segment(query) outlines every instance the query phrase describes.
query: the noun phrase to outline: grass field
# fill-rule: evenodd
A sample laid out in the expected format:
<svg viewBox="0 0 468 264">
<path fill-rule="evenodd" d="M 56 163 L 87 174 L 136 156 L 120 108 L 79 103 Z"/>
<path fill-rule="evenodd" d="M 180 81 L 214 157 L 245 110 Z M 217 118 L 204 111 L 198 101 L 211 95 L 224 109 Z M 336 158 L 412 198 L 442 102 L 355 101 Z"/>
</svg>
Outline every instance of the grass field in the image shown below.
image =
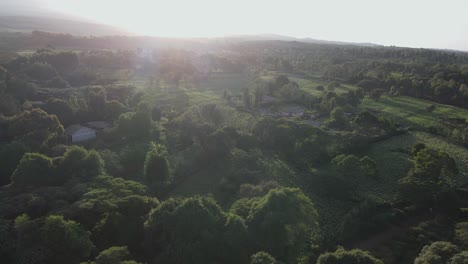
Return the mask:
<svg viewBox="0 0 468 264">
<path fill-rule="evenodd" d="M 430 126 L 435 126 L 439 123 L 441 119 L 452 118 L 464 118 L 468 120 L 468 110 L 446 105 L 439 104 L 432 102 L 404 96 L 392 97 L 384 96 L 378 101 L 368 98 L 364 98 L 360 106 L 358 107 L 374 112 L 378 112 L 379 114 L 388 118 L 392 118 L 396 121 L 404 125 L 416 128 L 426 128 Z M 432 105 L 436 105 L 435 109 L 431 112 L 426 109 Z"/>
<path fill-rule="evenodd" d="M 371 198 L 378 201 L 394 201 L 398 192 L 398 180 L 407 175 L 407 173 L 412 166 L 412 161 L 409 155 L 402 150 L 408 149 L 417 142 L 421 142 L 430 147 L 438 149 L 448 153 L 455 160 L 460 172 L 454 181 L 459 185 L 463 185 L 468 183 L 468 149 L 457 145 L 448 143 L 442 138 L 423 132 L 411 132 L 406 134 L 397 136 L 374 144 L 364 155 L 367 155 L 376 162 L 379 170 L 379 175 L 377 179 L 367 179 L 361 180 L 358 188 L 358 192 L 361 197 Z M 349 201 L 343 201 L 327 198 L 322 195 L 318 195 L 309 192 L 308 194 L 315 203 L 320 216 L 320 222 L 324 236 L 328 239 L 334 239 L 338 236 L 339 226 L 343 217 L 356 203 Z"/>
<path fill-rule="evenodd" d="M 377 163 L 380 174 L 378 180 L 369 180 L 363 183 L 360 187 L 360 191 L 367 196 L 380 200 L 392 200 L 398 189 L 398 179 L 406 175 L 412 164 L 409 156 L 401 151 L 403 149 L 408 149 L 414 144 L 418 142 L 423 142 L 426 146 L 438 149 L 447 153 L 454 159 L 460 171 L 455 181 L 460 185 L 468 183 L 468 149 L 448 142 L 441 138 L 424 132 L 412 132 L 407 134 L 394 137 L 384 141 L 374 144 L 366 155 L 373 159 Z"/>
<path fill-rule="evenodd" d="M 320 91 L 315 88 L 318 86 L 322 86 L 326 89 L 328 82 L 322 80 L 317 78 L 310 78 L 294 77 L 290 77 L 290 80 L 294 81 L 298 83 L 300 88 L 304 91 L 311 95 L 318 97 L 322 95 L 325 91 Z M 341 84 L 340 86 L 335 88 L 333 91 L 338 94 L 343 94 L 349 91 L 355 89 L 355 87 L 351 85 L 345 84 Z"/>
<path fill-rule="evenodd" d="M 211 75 L 200 82 L 197 86 L 197 90 L 204 91 L 209 90 L 207 91 L 212 91 L 220 95 L 222 95 L 225 90 L 229 91 L 232 95 L 237 95 L 241 94 L 243 88 L 247 87 L 251 84 L 251 80 L 248 76 L 244 74 L 230 73 L 216 73 Z"/>
</svg>

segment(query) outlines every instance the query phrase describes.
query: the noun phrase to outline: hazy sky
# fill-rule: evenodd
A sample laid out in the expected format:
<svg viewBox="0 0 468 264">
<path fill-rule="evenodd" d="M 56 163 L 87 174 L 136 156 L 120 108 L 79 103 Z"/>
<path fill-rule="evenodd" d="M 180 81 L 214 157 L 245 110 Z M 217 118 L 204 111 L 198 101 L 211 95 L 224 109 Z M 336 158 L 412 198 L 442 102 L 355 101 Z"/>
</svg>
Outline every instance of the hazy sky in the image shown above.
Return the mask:
<svg viewBox="0 0 468 264">
<path fill-rule="evenodd" d="M 207 37 L 240 34 L 274 33 L 297 37 L 307 37 L 320 39 L 357 42 L 370 42 L 379 44 L 416 47 L 457 49 L 468 50 L 468 0 L 299 0 L 169 0 L 165 1 L 155 0 L 35 0 L 44 3 L 50 8 L 102 22 L 119 26 L 141 34 L 165 36 L 190 37 L 197 36 Z M 18 3 L 32 0 L 0 0 Z"/>
</svg>

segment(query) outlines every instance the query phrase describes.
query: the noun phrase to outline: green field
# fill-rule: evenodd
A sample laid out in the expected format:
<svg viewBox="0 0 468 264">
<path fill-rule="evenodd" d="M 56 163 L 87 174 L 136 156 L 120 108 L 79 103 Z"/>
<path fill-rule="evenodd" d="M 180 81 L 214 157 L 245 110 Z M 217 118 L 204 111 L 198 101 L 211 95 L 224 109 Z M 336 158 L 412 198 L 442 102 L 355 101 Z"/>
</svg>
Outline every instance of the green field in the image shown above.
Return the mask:
<svg viewBox="0 0 468 264">
<path fill-rule="evenodd" d="M 322 86 L 326 89 L 328 82 L 322 80 L 317 78 L 313 78 L 293 77 L 289 77 L 291 80 L 297 82 L 302 90 L 313 96 L 319 97 L 326 91 L 320 91 L 315 88 L 318 86 Z M 333 91 L 338 94 L 343 94 L 351 90 L 355 89 L 355 87 L 351 85 L 345 84 L 341 84 L 340 86 L 335 88 Z"/>
<path fill-rule="evenodd" d="M 455 161 L 460 171 L 454 181 L 459 185 L 463 185 L 468 183 L 468 149 L 462 147 L 457 145 L 448 143 L 442 138 L 423 132 L 411 132 L 406 134 L 393 137 L 383 141 L 373 144 L 369 150 L 363 154 L 368 156 L 376 162 L 379 170 L 378 178 L 374 179 L 362 179 L 359 184 L 358 190 L 359 196 L 373 199 L 379 201 L 394 201 L 398 192 L 398 180 L 407 175 L 407 173 L 412 166 L 412 161 L 409 155 L 403 152 L 418 142 L 422 142 L 429 147 L 435 148 L 448 153 Z M 349 201 L 343 201 L 334 199 L 330 199 L 312 192 L 307 192 L 315 202 L 321 217 L 320 222 L 322 229 L 323 235 L 332 239 L 338 236 L 339 226 L 343 217 L 356 203 Z"/>
<path fill-rule="evenodd" d="M 378 179 L 365 181 L 360 187 L 362 193 L 369 197 L 375 198 L 379 200 L 392 200 L 398 189 L 398 179 L 405 176 L 412 165 L 412 162 L 407 154 L 403 153 L 402 150 L 408 149 L 414 144 L 418 142 L 426 144 L 426 146 L 438 149 L 447 153 L 454 159 L 460 171 L 455 181 L 460 185 L 468 183 L 468 149 L 457 145 L 448 143 L 444 139 L 424 132 L 412 132 L 407 134 L 393 137 L 387 140 L 376 143 L 371 148 L 366 154 L 377 163 L 380 174 Z"/>
<path fill-rule="evenodd" d="M 251 78 L 245 74 L 229 73 L 214 73 L 199 82 L 196 86 L 197 90 L 205 91 L 207 90 L 215 92 L 222 96 L 224 89 L 228 91 L 233 95 L 239 95 L 244 87 L 248 87 L 251 83 Z"/>
<path fill-rule="evenodd" d="M 430 126 L 435 126 L 439 124 L 441 119 L 454 118 L 464 118 L 468 120 L 468 110 L 447 105 L 438 104 L 433 102 L 423 100 L 404 96 L 394 97 L 384 96 L 378 101 L 368 98 L 364 98 L 359 106 L 361 109 L 365 109 L 396 121 L 404 125 L 416 128 L 426 128 Z M 433 112 L 428 111 L 427 108 L 433 105 L 436 106 Z"/>
</svg>

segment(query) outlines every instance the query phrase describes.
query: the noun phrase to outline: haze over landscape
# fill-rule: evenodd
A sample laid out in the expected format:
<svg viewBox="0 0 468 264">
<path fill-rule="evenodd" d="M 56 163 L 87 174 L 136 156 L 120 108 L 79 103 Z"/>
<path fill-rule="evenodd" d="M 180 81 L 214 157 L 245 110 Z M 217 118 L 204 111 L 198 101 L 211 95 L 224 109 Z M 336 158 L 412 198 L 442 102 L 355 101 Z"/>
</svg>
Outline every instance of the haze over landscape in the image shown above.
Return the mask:
<svg viewBox="0 0 468 264">
<path fill-rule="evenodd" d="M 128 0 L 117 1 L 107 0 L 96 1 L 92 0 L 3 0 L 0 4 L 1 13 L 32 15 L 42 14 L 51 18 L 70 14 L 76 19 L 85 19 L 114 26 L 136 34 L 171 37 L 218 37 L 234 35 L 273 34 L 304 38 L 349 42 L 370 43 L 408 47 L 468 50 L 468 2 L 463 0 L 438 1 L 434 0 L 425 1 L 421 0 L 411 1 L 400 0 L 390 1 L 359 0 L 355 1 L 335 0 L 292 0 L 288 1 L 246 0 L 233 1 L 227 0 L 174 1 Z"/>
<path fill-rule="evenodd" d="M 308 0 L 271 1 L 261 0 L 167 0 L 0 0 L 0 264 L 468 264 L 468 15 L 468 0 L 425 1 L 415 0 Z"/>
</svg>

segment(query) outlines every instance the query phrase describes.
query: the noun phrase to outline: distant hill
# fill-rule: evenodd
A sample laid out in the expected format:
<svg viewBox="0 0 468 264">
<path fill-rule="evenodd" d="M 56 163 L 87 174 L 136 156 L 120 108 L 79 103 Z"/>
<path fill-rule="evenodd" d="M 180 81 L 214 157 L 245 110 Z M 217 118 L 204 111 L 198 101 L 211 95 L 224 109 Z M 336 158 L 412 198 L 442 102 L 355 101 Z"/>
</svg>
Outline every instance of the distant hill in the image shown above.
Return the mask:
<svg viewBox="0 0 468 264">
<path fill-rule="evenodd" d="M 34 17 L 32 16 L 0 16 L 0 31 L 11 31 L 30 32 L 36 30 L 57 33 L 63 33 L 82 36 L 87 35 L 101 36 L 108 35 L 131 35 L 131 33 L 116 27 L 84 21 L 61 19 L 63 18 Z"/>
<path fill-rule="evenodd" d="M 350 45 L 370 47 L 376 47 L 383 46 L 378 44 L 368 43 L 361 43 L 347 42 L 335 41 L 323 40 L 308 38 L 298 38 L 287 36 L 275 34 L 260 34 L 256 35 L 241 35 L 227 36 L 224 38 L 236 41 L 260 41 L 273 40 L 290 41 L 294 41 L 308 43 L 323 44 L 346 45 Z"/>
</svg>

